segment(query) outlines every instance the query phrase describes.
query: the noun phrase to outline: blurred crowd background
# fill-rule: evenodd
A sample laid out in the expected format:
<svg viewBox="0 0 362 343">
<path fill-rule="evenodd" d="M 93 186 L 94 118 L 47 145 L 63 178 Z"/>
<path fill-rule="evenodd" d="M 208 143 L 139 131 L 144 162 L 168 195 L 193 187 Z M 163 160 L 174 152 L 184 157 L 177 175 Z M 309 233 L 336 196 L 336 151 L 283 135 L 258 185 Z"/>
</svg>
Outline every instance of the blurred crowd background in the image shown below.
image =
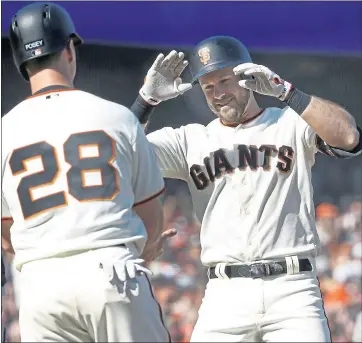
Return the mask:
<svg viewBox="0 0 362 343">
<path fill-rule="evenodd" d="M 332 335 L 332 342 L 362 342 L 362 314 L 361 310 L 362 296 L 362 242 L 361 238 L 362 228 L 362 201 L 352 198 L 342 208 L 329 203 L 321 203 L 316 208 L 318 232 L 322 243 L 321 253 L 317 260 L 318 276 L 324 301 L 324 305 Z M 154 262 L 149 265 L 154 274 L 152 280 L 155 294 L 163 311 L 164 319 L 172 338 L 172 342 L 189 342 L 202 300 L 207 279 L 205 267 L 201 265 L 200 260 L 199 223 L 189 208 L 189 200 L 187 192 L 181 191 L 174 195 L 170 194 L 164 198 L 165 229 L 172 228 L 177 228 L 178 234 L 167 243 L 164 254 L 161 259 Z M 7 294 L 3 300 L 3 323 L 8 326 L 7 337 L 7 342 L 20 342 L 18 326 L 18 312 L 16 293 L 12 276 L 13 269 L 9 268 L 7 273 L 9 281 L 6 286 Z M 8 266 L 12 263 L 8 260 Z"/>
<path fill-rule="evenodd" d="M 222 3 L 206 3 L 208 14 L 201 3 L 185 2 L 186 11 L 177 8 L 183 4 L 153 3 L 146 9 L 136 11 L 138 4 L 127 5 L 120 2 L 108 2 L 101 6 L 128 6 L 127 11 L 120 9 L 99 10 L 97 2 L 87 3 L 88 14 L 83 16 L 83 11 L 70 3 L 60 3 L 67 8 L 88 43 L 78 49 L 78 72 L 76 87 L 130 107 L 143 81 L 146 72 L 159 52 L 166 53 L 174 48 L 187 52 L 189 47 L 202 39 L 215 34 L 233 35 L 243 41 L 249 48 L 255 63 L 266 65 L 304 91 L 336 102 L 348 109 L 355 117 L 358 124 L 362 127 L 362 32 L 361 27 L 362 5 L 348 3 L 342 8 L 343 4 L 303 2 L 279 3 L 273 7 L 264 3 L 246 4 L 242 2 L 227 3 L 230 8 L 223 7 L 225 17 L 247 11 L 273 19 L 273 23 L 287 26 L 289 30 L 281 29 L 284 34 L 274 34 L 274 30 L 265 28 L 263 19 L 256 24 L 247 15 L 237 24 L 231 19 L 218 22 Z M 361 308 L 362 304 L 362 222 L 362 157 L 343 161 L 318 154 L 313 171 L 313 181 L 318 231 L 322 245 L 317 265 L 325 309 L 334 342 L 361 342 L 362 322 Z M 168 242 L 163 257 L 149 266 L 154 273 L 152 280 L 156 294 L 164 313 L 164 318 L 174 342 L 189 342 L 207 281 L 206 270 L 200 262 L 199 222 L 196 218 L 187 186 L 182 181 L 166 180 L 167 190 L 164 200 L 165 228 L 177 227 L 178 234 Z M 198 85 L 183 96 L 160 105 L 151 120 L 148 130 L 152 131 L 164 126 L 178 127 L 191 122 L 206 124 L 214 118 L 206 105 Z M 14 68 L 6 33 L 10 15 L 24 4 L 20 2 L 2 3 L 2 11 L 9 16 L 2 19 L 2 88 L 1 115 L 5 115 L 10 109 L 29 95 L 30 89 Z M 7 342 L 19 342 L 16 275 L 6 255 L 7 261 L 7 294 L 3 300 L 3 321 L 8 327 Z M 256 96 L 261 106 L 282 106 L 277 100 Z M 291 13 L 306 14 L 309 21 L 299 21 Z M 139 26 L 141 32 L 129 30 L 129 25 Z M 184 27 L 176 23 L 175 16 L 185 21 Z M 157 21 L 158 29 L 152 26 L 151 20 Z M 114 28 L 115 23 L 123 25 L 123 29 Z M 142 30 L 142 24 L 147 28 L 147 36 Z M 340 22 L 341 15 L 350 19 Z M 359 25 L 353 26 L 354 20 L 359 20 Z M 190 76 L 186 70 L 185 80 Z M 116 12 L 118 20 L 112 17 Z M 282 40 L 284 47 L 278 46 Z"/>
</svg>

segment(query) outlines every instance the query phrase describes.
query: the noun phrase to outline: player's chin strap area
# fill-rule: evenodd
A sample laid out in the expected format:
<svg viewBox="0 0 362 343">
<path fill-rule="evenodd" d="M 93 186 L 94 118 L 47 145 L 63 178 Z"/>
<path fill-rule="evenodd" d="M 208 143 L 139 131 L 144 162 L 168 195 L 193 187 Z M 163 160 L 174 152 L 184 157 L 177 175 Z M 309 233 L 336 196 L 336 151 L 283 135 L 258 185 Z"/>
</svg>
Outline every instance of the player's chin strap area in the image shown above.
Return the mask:
<svg viewBox="0 0 362 343">
<path fill-rule="evenodd" d="M 300 272 L 312 271 L 313 267 L 309 259 L 301 259 L 296 256 L 292 256 L 288 257 L 285 257 L 285 261 L 273 262 L 262 262 L 240 265 L 241 264 L 228 265 L 225 263 L 219 263 L 214 267 L 210 267 L 208 270 L 208 277 L 211 279 L 215 278 L 228 279 L 237 277 L 254 278 L 260 278 L 285 274 L 296 274 Z"/>
</svg>

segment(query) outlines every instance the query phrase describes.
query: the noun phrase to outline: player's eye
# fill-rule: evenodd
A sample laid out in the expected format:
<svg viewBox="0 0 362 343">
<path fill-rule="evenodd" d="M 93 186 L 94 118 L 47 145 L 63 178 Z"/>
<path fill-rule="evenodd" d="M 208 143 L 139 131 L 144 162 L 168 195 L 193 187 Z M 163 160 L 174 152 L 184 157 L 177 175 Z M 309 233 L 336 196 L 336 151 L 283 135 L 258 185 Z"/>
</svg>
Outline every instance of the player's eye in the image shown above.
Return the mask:
<svg viewBox="0 0 362 343">
<path fill-rule="evenodd" d="M 224 78 L 226 79 L 221 79 L 220 82 L 222 84 L 224 84 L 228 82 L 229 80 L 229 78 Z"/>
</svg>

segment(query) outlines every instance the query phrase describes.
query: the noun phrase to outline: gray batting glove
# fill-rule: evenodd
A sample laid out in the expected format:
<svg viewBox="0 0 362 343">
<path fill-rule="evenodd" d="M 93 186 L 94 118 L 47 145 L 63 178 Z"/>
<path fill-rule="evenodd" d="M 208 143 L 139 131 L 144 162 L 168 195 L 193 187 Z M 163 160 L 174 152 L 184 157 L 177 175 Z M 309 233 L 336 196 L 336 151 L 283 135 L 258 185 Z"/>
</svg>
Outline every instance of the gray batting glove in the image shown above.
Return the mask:
<svg viewBox="0 0 362 343">
<path fill-rule="evenodd" d="M 276 97 L 282 101 L 284 101 L 287 96 L 292 88 L 292 84 L 280 78 L 280 76 L 275 73 L 268 68 L 264 66 L 251 63 L 245 63 L 237 66 L 233 69 L 234 74 L 237 75 L 243 74 L 247 76 L 250 76 L 254 79 L 250 80 L 243 80 L 239 81 L 239 85 L 244 88 L 251 90 L 264 95 Z"/>
<path fill-rule="evenodd" d="M 139 92 L 145 101 L 152 105 L 156 105 L 163 101 L 165 101 L 176 97 L 184 93 L 192 88 L 192 83 L 182 83 L 182 80 L 180 76 L 188 64 L 188 61 L 184 60 L 185 54 L 182 52 L 177 53 L 174 49 L 165 58 L 163 54 L 159 54 L 152 66 L 148 71 L 145 80 L 145 82 Z"/>
</svg>

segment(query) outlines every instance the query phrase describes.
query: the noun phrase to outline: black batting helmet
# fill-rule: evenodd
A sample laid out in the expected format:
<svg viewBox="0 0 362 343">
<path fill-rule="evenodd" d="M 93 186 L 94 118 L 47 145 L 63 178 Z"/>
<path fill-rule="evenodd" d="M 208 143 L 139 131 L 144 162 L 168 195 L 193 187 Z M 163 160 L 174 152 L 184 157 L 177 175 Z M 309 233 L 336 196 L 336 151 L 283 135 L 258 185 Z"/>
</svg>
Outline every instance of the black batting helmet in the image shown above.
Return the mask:
<svg viewBox="0 0 362 343">
<path fill-rule="evenodd" d="M 37 2 L 28 5 L 19 10 L 13 17 L 10 26 L 9 33 L 9 37 L 13 55 L 16 66 L 25 79 L 30 80 L 24 66 L 25 62 L 51 54 L 59 52 L 66 47 L 70 39 L 73 40 L 75 46 L 80 45 L 83 41 L 80 36 L 76 33 L 75 27 L 72 20 L 66 10 L 60 6 L 54 3 L 41 2 Z"/>
<path fill-rule="evenodd" d="M 227 67 L 233 67 L 243 63 L 252 62 L 252 60 L 246 47 L 238 40 L 232 37 L 226 36 L 213 36 L 202 41 L 193 49 L 189 58 L 189 65 L 193 83 L 197 82 L 199 77 L 213 71 Z"/>
</svg>

